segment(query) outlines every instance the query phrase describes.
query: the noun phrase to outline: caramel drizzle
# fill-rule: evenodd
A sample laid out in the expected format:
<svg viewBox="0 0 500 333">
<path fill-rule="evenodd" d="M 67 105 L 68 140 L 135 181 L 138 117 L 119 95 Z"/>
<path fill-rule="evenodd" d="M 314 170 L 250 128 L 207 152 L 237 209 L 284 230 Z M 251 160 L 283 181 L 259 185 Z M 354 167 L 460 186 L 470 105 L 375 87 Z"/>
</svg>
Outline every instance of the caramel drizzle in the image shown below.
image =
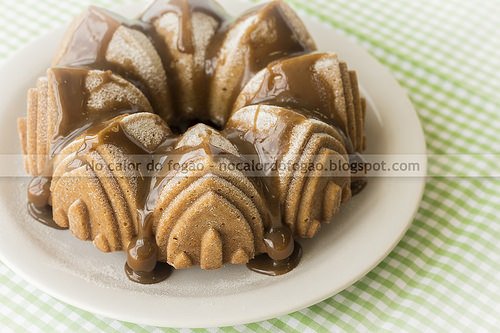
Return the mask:
<svg viewBox="0 0 500 333">
<path fill-rule="evenodd" d="M 74 67 L 80 67 L 97 69 L 102 68 L 107 64 L 105 57 L 106 51 L 114 33 L 120 26 L 124 22 L 124 18 L 104 9 L 92 6 L 88 7 L 88 13 L 85 19 L 81 21 L 71 37 L 67 47 L 59 57 L 53 63 L 54 66 Z"/>
<path fill-rule="evenodd" d="M 180 109 L 180 98 L 175 96 L 181 93 L 176 91 L 180 81 L 179 74 L 171 64 L 175 60 L 171 54 L 163 36 L 158 33 L 154 26 L 157 20 L 167 13 L 172 13 L 178 16 L 178 31 L 177 50 L 182 53 L 194 55 L 195 51 L 193 36 L 192 15 L 197 12 L 206 14 L 217 21 L 217 29 L 206 50 L 205 65 L 202 71 L 193 71 L 193 90 L 197 92 L 199 104 L 189 113 L 196 114 L 195 118 L 185 114 L 178 114 L 175 122 L 168 124 L 173 129 L 180 133 L 185 132 L 190 126 L 200 122 L 211 123 L 205 106 L 208 99 L 209 90 L 206 84 L 211 80 L 218 57 L 218 50 L 225 38 L 231 18 L 219 4 L 212 0 L 174 0 L 168 1 L 157 0 L 140 16 L 139 20 L 146 29 L 141 29 L 152 41 L 162 61 L 167 77 L 168 85 L 174 89 L 173 100 L 176 110 Z"/>
<path fill-rule="evenodd" d="M 55 157 L 65 146 L 79 135 L 87 130 L 99 124 L 103 121 L 103 113 L 108 120 L 124 113 L 134 113 L 140 111 L 136 106 L 131 105 L 125 101 L 121 102 L 116 100 L 105 109 L 103 109 L 98 112 L 90 112 L 87 106 L 87 102 L 89 94 L 85 86 L 85 82 L 88 74 L 88 70 L 80 68 L 65 68 L 59 67 L 52 69 L 51 73 L 53 77 L 52 83 L 54 87 L 58 113 L 58 121 L 56 127 L 56 132 L 53 137 L 51 145 L 50 158 Z M 96 90 L 103 86 L 111 81 L 112 72 L 108 70 L 99 77 L 102 79 L 98 86 L 94 88 Z M 114 84 L 120 85 L 119 81 L 113 81 Z"/>
<path fill-rule="evenodd" d="M 216 19 L 219 23 L 220 28 L 228 22 L 230 18 L 218 4 L 210 0 L 171 0 L 170 2 L 162 1 L 155 1 L 140 17 L 140 21 L 151 24 L 162 16 L 167 13 L 175 13 L 179 18 L 179 24 L 178 28 L 179 39 L 177 45 L 178 50 L 183 53 L 188 53 L 192 54 L 195 50 L 194 45 L 191 21 L 192 14 L 195 12 L 202 12 Z"/>
<path fill-rule="evenodd" d="M 60 230 L 65 229 L 59 226 L 53 221 L 52 216 L 52 209 L 50 205 L 50 178 L 39 176 L 32 179 L 28 187 L 28 213 L 33 217 L 39 222 L 48 226 L 52 228 Z"/>
<path fill-rule="evenodd" d="M 285 19 L 286 17 L 280 6 L 273 6 L 269 9 L 272 17 L 276 18 L 275 25 L 275 33 L 278 38 L 271 44 L 265 45 L 268 47 L 253 43 L 250 37 L 250 50 L 246 64 L 245 71 L 245 76 L 240 88 L 243 89 L 244 85 L 258 72 L 269 64 L 276 60 L 283 59 L 295 55 L 303 54 L 307 52 L 316 51 L 309 45 L 304 44 L 301 38 L 295 34 L 295 30 L 291 27 L 289 22 Z M 250 10 L 238 20 L 243 20 L 248 16 L 252 15 L 268 4 L 263 4 Z"/>
<path fill-rule="evenodd" d="M 88 94 L 85 88 L 85 82 L 89 69 L 102 69 L 107 70 L 103 85 L 111 75 L 111 69 L 116 69 L 105 60 L 106 51 L 114 33 L 121 24 L 128 24 L 136 27 L 138 23 L 130 21 L 103 9 L 92 6 L 88 8 L 87 17 L 79 23 L 69 41 L 65 50 L 57 56 L 53 63 L 51 82 L 57 105 L 57 118 L 55 128 L 56 132 L 51 139 L 49 155 L 46 157 L 48 161 L 46 169 L 42 173 L 48 186 L 45 191 L 50 191 L 50 184 L 53 165 L 52 160 L 66 145 L 79 135 L 104 119 L 95 113 L 91 114 L 87 108 L 87 102 Z M 32 195 L 32 197 L 38 203 L 34 205 L 30 200 L 28 209 L 33 217 L 39 221 L 52 227 L 56 227 L 46 206 L 49 205 L 48 199 L 44 202 Z M 115 103 L 113 112 L 108 112 L 108 116 L 112 117 L 125 112 L 137 112 L 129 107 Z M 50 198 L 50 193 L 39 192 L 37 196 L 41 198 Z M 132 76 L 121 72 L 126 79 L 136 82 Z M 33 188 L 38 180 L 33 179 L 28 188 Z"/>
<path fill-rule="evenodd" d="M 120 75 L 127 80 L 131 82 L 144 93 L 147 98 L 151 101 L 152 93 L 141 79 L 133 75 L 133 70 L 125 64 L 118 66 L 107 61 L 106 54 L 109 45 L 117 29 L 121 26 L 141 31 L 147 33 L 153 29 L 149 23 L 138 20 L 131 20 L 105 9 L 93 6 L 89 6 L 85 18 L 79 22 L 79 24 L 72 33 L 71 38 L 67 43 L 67 48 L 53 60 L 53 67 L 65 67 L 89 69 L 104 70 L 109 70 Z M 160 105 L 156 107 L 164 107 Z"/>
<path fill-rule="evenodd" d="M 259 186 L 267 204 L 267 221 L 268 225 L 264 235 L 264 241 L 266 252 L 251 260 L 247 265 L 251 270 L 268 275 L 281 275 L 293 269 L 299 263 L 302 252 L 298 243 L 294 242 L 293 234 L 289 227 L 283 223 L 282 214 L 283 208 L 281 203 L 279 190 L 280 182 L 278 170 L 273 167 L 263 171 L 261 176 L 253 180 Z M 257 109 L 252 130 L 245 132 L 236 129 L 224 130 L 224 136 L 230 140 L 246 158 L 255 159 L 250 163 L 270 166 L 274 164 L 285 148 L 276 143 L 279 137 L 286 143 L 291 133 L 286 126 L 293 119 L 287 119 L 281 122 L 264 136 L 260 136 L 256 129 L 260 108 Z M 291 113 L 288 117 L 293 118 L 298 117 Z"/>
<path fill-rule="evenodd" d="M 260 105 L 264 104 L 288 108 L 296 111 L 311 118 L 315 118 L 329 124 L 337 129 L 342 136 L 346 148 L 349 155 L 350 163 L 362 163 L 363 159 L 360 154 L 356 152 L 348 134 L 347 122 L 343 122 L 335 108 L 334 104 L 335 96 L 329 89 L 323 89 L 324 85 L 319 82 L 320 78 L 311 74 L 315 63 L 324 55 L 320 54 L 312 54 L 305 57 L 303 57 L 300 66 L 288 66 L 286 62 L 282 63 L 269 63 L 260 87 L 253 96 L 246 96 L 245 105 Z M 366 185 L 366 181 L 362 175 L 354 178 L 351 184 L 351 190 L 353 195 L 359 194 L 363 190 Z"/>
<path fill-rule="evenodd" d="M 224 40 L 230 24 L 230 19 L 221 8 L 212 1 L 198 0 L 173 0 L 169 2 L 157 1 L 143 13 L 139 20 L 127 20 L 103 9 L 90 6 L 88 17 L 76 30 L 67 48 L 54 65 L 67 68 L 54 68 L 59 116 L 58 130 L 54 137 L 50 154 L 51 159 L 76 137 L 88 130 L 81 148 L 78 152 L 76 162 L 67 168 L 76 167 L 84 162 L 77 158 L 106 143 L 118 144 L 131 155 L 170 154 L 175 137 L 168 139 L 155 152 L 149 152 L 128 136 L 119 123 L 120 117 L 101 125 L 97 125 L 101 118 L 88 112 L 86 108 L 85 81 L 87 69 L 114 70 L 114 66 L 106 61 L 105 54 L 114 32 L 122 25 L 142 31 L 153 40 L 154 45 L 161 57 L 169 77 L 175 77 L 166 65 L 170 59 L 166 48 L 152 26 L 153 22 L 167 12 L 175 13 L 180 16 L 178 50 L 185 53 L 194 53 L 194 47 L 190 17 L 195 10 L 206 13 L 219 21 L 219 30 L 208 48 L 204 75 L 197 83 L 198 91 L 205 91 L 204 86 L 211 79 L 218 60 L 218 51 Z M 143 176 L 138 182 L 138 208 L 137 212 L 138 236 L 128 245 L 125 272 L 131 280 L 141 283 L 157 283 L 168 277 L 172 268 L 156 261 L 158 250 L 152 228 L 152 214 L 154 206 L 165 183 L 165 175 L 159 173 L 149 177 Z M 282 222 L 280 200 L 277 192 L 278 176 L 275 170 L 254 180 L 264 195 L 269 208 L 267 214 L 268 226 L 264 238 L 266 253 L 256 257 L 248 264 L 248 268 L 264 274 L 275 275 L 287 273 L 299 263 L 302 251 L 299 244 L 294 241 L 291 230 Z M 280 36 L 291 36 L 276 41 L 275 50 L 254 45 L 245 69 L 246 73 L 242 85 L 258 71 L 274 60 L 309 50 L 307 46 L 298 43 L 282 13 L 278 13 L 277 29 Z M 260 163 L 267 163 L 279 154 L 278 147 L 272 144 L 272 138 L 290 134 L 277 127 L 266 143 L 257 145 L 255 133 L 226 132 L 225 134 L 241 153 L 258 157 Z M 50 223 L 50 178 L 34 178 L 29 188 L 30 212 L 41 222 L 51 226 L 56 226 L 54 222 Z M 302 105 L 278 91 L 268 91 L 263 87 L 252 103 L 279 103 L 301 109 L 311 107 L 314 112 L 323 113 L 312 105 Z M 115 112 L 110 113 L 110 118 L 118 115 L 138 111 L 124 105 L 116 105 Z M 286 79 L 301 82 L 300 77 L 293 78 L 294 73 L 282 71 L 275 76 L 284 75 Z M 143 89 L 140 83 L 126 72 L 117 72 Z M 314 95 L 312 100 L 324 98 L 314 89 L 303 89 Z M 223 153 L 211 147 L 204 146 L 214 155 Z M 245 14 L 249 16 L 261 7 L 257 7 Z M 181 123 L 177 127 L 185 128 Z"/>
<path fill-rule="evenodd" d="M 152 187 L 156 184 L 156 175 L 149 175 L 139 174 L 137 181 L 137 190 L 136 194 L 137 202 L 137 210 L 135 213 L 135 217 L 138 234 L 127 246 L 127 261 L 125 267 L 125 271 L 128 277 L 133 281 L 146 284 L 161 282 L 171 274 L 171 267 L 164 263 L 159 263 L 157 260 L 158 249 L 153 232 L 152 217 L 153 207 L 149 206 L 150 197 L 159 192 Z M 87 162 L 77 159 L 86 155 L 102 146 L 108 144 L 121 147 L 124 153 L 136 163 L 144 166 L 147 162 L 148 155 L 159 154 L 165 155 L 167 152 L 166 146 L 162 146 L 158 149 L 154 151 L 149 151 L 125 132 L 120 121 L 126 116 L 120 116 L 107 123 L 103 129 L 99 130 L 96 134 L 85 136 L 82 145 L 76 154 L 76 158 L 67 168 L 76 168 L 81 166 Z M 167 138 L 165 142 L 171 142 L 171 139 Z"/>
<path fill-rule="evenodd" d="M 28 187 L 28 211 L 36 220 L 56 229 L 61 229 L 53 220 L 50 206 L 50 191 L 51 177 L 53 170 L 53 160 L 67 145 L 83 133 L 89 130 L 95 131 L 103 127 L 101 121 L 127 113 L 134 113 L 139 111 L 135 106 L 125 102 L 115 101 L 107 105 L 107 109 L 102 109 L 98 112 L 90 112 L 87 106 L 87 101 L 89 94 L 85 86 L 88 70 L 81 68 L 57 67 L 50 70 L 51 82 L 56 103 L 55 132 L 51 140 L 49 153 L 45 158 L 47 159 L 46 168 L 40 176 L 33 178 Z M 99 89 L 103 85 L 109 82 L 112 72 L 107 70 L 101 77 L 102 81 L 95 89 Z M 106 118 L 102 119 L 105 113 Z M 120 83 L 112 81 L 116 84 Z"/>
<path fill-rule="evenodd" d="M 271 63 L 267 65 L 265 75 L 259 88 L 254 96 L 247 96 L 245 105 L 252 105 L 263 104 L 279 106 L 296 110 L 301 113 L 317 118 L 337 128 L 343 133 L 347 133 L 347 127 L 343 125 L 341 120 L 335 110 L 334 103 L 335 96 L 329 90 L 322 89 L 323 85 L 318 82 L 319 78 L 311 73 L 314 69 L 314 64 L 323 56 L 320 54 L 314 54 L 302 58 L 300 66 L 288 66 L 287 63 Z M 353 146 L 349 141 L 349 146 Z"/>
</svg>

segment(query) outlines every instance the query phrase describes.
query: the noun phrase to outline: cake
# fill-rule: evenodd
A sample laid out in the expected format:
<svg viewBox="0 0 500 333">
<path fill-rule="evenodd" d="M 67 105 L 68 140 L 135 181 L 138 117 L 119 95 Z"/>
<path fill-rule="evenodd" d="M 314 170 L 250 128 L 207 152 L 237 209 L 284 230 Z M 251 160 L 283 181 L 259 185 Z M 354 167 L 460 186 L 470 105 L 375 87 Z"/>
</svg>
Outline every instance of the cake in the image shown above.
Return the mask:
<svg viewBox="0 0 500 333">
<path fill-rule="evenodd" d="M 333 53 L 318 52 L 314 42 L 301 20 L 284 1 L 274 1 L 258 6 L 233 19 L 213 0 L 156 0 L 137 19 L 131 20 L 97 7 L 90 7 L 75 20 L 67 32 L 49 69 L 27 93 L 27 116 L 17 120 L 26 171 L 34 177 L 28 188 L 28 210 L 38 221 L 59 229 L 68 229 L 78 239 L 91 241 L 102 252 L 127 251 L 125 270 L 131 280 L 142 283 L 156 283 L 166 278 L 172 270 L 198 266 L 204 269 L 217 269 L 226 264 L 245 264 L 254 271 L 270 275 L 285 274 L 298 264 L 301 254 L 299 239 L 314 237 L 324 223 L 330 223 L 343 204 L 364 187 L 364 180 L 353 177 L 349 168 L 334 171 L 310 166 L 347 165 L 365 149 L 365 102 L 359 91 L 357 76 Z"/>
</svg>

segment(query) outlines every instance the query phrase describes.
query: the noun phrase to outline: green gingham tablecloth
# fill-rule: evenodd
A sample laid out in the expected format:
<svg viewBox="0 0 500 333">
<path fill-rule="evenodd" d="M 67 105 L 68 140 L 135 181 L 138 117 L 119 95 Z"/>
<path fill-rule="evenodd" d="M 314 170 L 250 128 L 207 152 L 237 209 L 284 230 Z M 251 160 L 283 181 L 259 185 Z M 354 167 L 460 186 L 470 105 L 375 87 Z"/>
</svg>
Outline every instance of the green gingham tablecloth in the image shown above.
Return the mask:
<svg viewBox="0 0 500 333">
<path fill-rule="evenodd" d="M 304 310 L 263 322 L 222 329 L 227 332 L 281 330 L 290 331 L 436 331 L 440 332 L 463 331 L 500 331 L 500 178 L 463 178 L 433 177 L 428 180 L 424 196 L 412 227 L 396 249 L 376 268 L 356 284 L 337 295 Z M 333 26 L 339 31 L 363 46 L 392 72 L 402 86 L 406 88 L 423 124 L 429 153 L 436 154 L 500 154 L 500 4 L 499 0 L 377 0 L 289 0 L 302 15 L 310 15 Z M 164 329 L 139 326 L 94 315 L 63 303 L 38 290 L 0 263 L 0 331 L 121 331 L 156 332 Z M 18 49 L 44 33 L 68 21 L 89 3 L 110 7 L 133 2 L 129 0 L 107 0 L 84 1 L 74 0 L 0 0 L 0 62 L 4 61 Z M 474 170 L 481 176 L 500 166 L 495 163 L 479 163 L 474 160 L 451 164 L 442 159 L 430 161 L 429 170 L 432 175 L 459 174 L 464 170 Z"/>
</svg>

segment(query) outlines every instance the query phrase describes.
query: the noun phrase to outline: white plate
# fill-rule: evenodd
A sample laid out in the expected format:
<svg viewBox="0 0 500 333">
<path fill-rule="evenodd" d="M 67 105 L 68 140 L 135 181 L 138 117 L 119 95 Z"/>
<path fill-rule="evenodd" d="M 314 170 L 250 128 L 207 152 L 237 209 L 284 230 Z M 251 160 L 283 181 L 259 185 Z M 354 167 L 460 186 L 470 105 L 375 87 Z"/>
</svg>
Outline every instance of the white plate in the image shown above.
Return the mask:
<svg viewBox="0 0 500 333">
<path fill-rule="evenodd" d="M 372 180 L 364 191 L 347 205 L 334 223 L 325 227 L 313 241 L 302 241 L 304 256 L 298 268 L 281 277 L 268 277 L 251 272 L 244 267 L 226 267 L 219 270 L 206 272 L 196 269 L 177 271 L 165 282 L 150 287 L 129 282 L 123 273 L 124 253 L 103 254 L 96 250 L 90 242 L 81 242 L 66 232 L 53 230 L 34 222 L 26 213 L 25 178 L 1 178 L 0 183 L 0 257 L 3 262 L 35 286 L 61 300 L 83 309 L 121 320 L 158 326 L 181 327 L 206 327 L 232 325 L 263 320 L 304 308 L 338 293 L 358 280 L 378 264 L 397 244 L 411 223 L 424 189 L 424 179 L 386 179 Z M 369 105 L 367 132 L 369 146 L 368 153 L 379 154 L 425 154 L 425 143 L 419 120 L 406 95 L 386 69 L 361 48 L 338 34 L 330 27 L 307 17 L 302 17 L 318 44 L 320 50 L 337 52 L 358 74 Z M 16 128 L 16 118 L 24 114 L 26 91 L 47 68 L 65 29 L 59 29 L 35 41 L 8 61 L 0 71 L 0 154 L 16 154 L 20 151 Z M 221 3 L 232 13 L 239 13 L 250 5 L 234 0 L 225 0 Z M 128 14 L 138 13 L 142 7 L 135 6 L 122 12 Z"/>
</svg>

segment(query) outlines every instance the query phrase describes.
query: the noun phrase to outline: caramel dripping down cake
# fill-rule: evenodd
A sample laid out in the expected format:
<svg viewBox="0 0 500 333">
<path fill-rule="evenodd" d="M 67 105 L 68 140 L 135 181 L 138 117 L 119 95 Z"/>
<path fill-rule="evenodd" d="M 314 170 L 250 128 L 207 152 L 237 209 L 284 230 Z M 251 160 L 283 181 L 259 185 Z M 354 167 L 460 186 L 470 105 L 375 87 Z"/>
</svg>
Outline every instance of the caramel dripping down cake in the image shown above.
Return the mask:
<svg viewBox="0 0 500 333">
<path fill-rule="evenodd" d="M 226 122 L 235 99 L 239 92 L 253 75 L 274 60 L 289 56 L 295 53 L 316 51 L 316 46 L 312 38 L 300 19 L 284 1 L 273 1 L 249 11 L 232 23 L 220 48 L 219 55 L 214 70 L 208 106 L 212 121 L 221 127 Z"/>
<path fill-rule="evenodd" d="M 170 93 L 165 72 L 159 55 L 148 36 L 138 28 L 139 22 L 130 21 L 118 15 L 101 8 L 91 6 L 74 20 L 66 34 L 52 63 L 53 67 L 82 67 L 86 68 L 110 70 L 137 85 L 148 98 L 155 109 L 165 120 L 173 116 Z"/>
<path fill-rule="evenodd" d="M 236 147 L 214 129 L 199 123 L 185 132 L 171 153 L 174 158 L 174 163 L 181 163 L 187 167 L 191 166 L 196 170 L 184 172 L 166 167 L 160 174 L 161 190 L 155 207 L 154 218 L 154 225 L 160 260 L 165 260 L 176 268 L 184 268 L 199 264 L 204 269 L 220 268 L 224 263 L 245 264 L 256 254 L 264 252 L 263 235 L 266 224 L 266 208 L 259 188 L 240 171 L 226 171 L 220 166 L 236 162 L 241 158 Z"/>
<path fill-rule="evenodd" d="M 172 1 L 168 3 L 164 1 L 155 1 L 141 16 L 141 20 L 148 22 L 152 25 L 152 35 L 156 43 L 159 54 L 166 65 L 165 67 L 172 89 L 173 102 L 177 108 L 177 115 L 186 120 L 209 120 L 205 105 L 208 97 L 206 86 L 209 77 L 207 64 L 215 53 L 210 46 L 222 37 L 222 31 L 231 18 L 217 2 L 210 0 L 205 1 Z"/>
<path fill-rule="evenodd" d="M 337 55 L 332 53 L 310 53 L 272 62 L 264 69 L 255 75 L 240 93 L 234 105 L 233 110 L 238 110 L 245 106 L 265 104 L 302 109 L 321 114 L 328 120 L 332 122 L 346 134 L 352 144 L 352 151 L 363 151 L 365 145 L 364 122 L 364 106 L 359 92 L 357 76 L 354 71 L 349 71 L 346 64 L 338 60 Z"/>
<path fill-rule="evenodd" d="M 169 265 L 179 269 L 198 266 L 204 269 L 216 269 L 227 264 L 246 264 L 253 270 L 270 275 L 285 274 L 299 263 L 301 251 L 296 239 L 314 237 L 323 224 L 331 222 L 342 205 L 361 188 L 349 171 L 337 172 L 300 169 L 284 169 L 246 172 L 223 167 L 232 164 L 324 165 L 347 162 L 366 147 L 365 125 L 366 103 L 359 91 L 357 74 L 333 53 L 320 53 L 302 21 L 284 1 L 276 0 L 256 7 L 233 19 L 218 3 L 212 0 L 156 0 L 136 19 L 131 20 L 97 7 L 91 7 L 76 18 L 68 30 L 46 76 L 38 79 L 35 86 L 28 91 L 26 117 L 18 119 L 18 127 L 27 172 L 35 177 L 28 187 L 29 211 L 39 221 L 58 228 L 67 228 L 79 239 L 92 241 L 100 251 L 127 251 L 126 273 L 132 281 L 155 284 L 168 276 Z M 150 173 L 115 169 L 112 165 L 144 162 L 151 159 L 159 161 L 160 168 Z M 189 161 L 202 169 L 180 170 L 172 167 Z"/>
<path fill-rule="evenodd" d="M 97 248 L 106 252 L 126 249 L 133 237 L 137 236 L 140 227 L 137 213 L 137 209 L 142 209 L 142 201 L 146 195 L 141 170 L 132 168 L 118 168 L 118 166 L 137 165 L 146 154 L 155 150 L 172 133 L 158 116 L 150 113 L 138 113 L 133 115 L 119 116 L 105 123 L 101 130 L 87 132 L 67 146 L 58 156 L 54 163 L 54 172 L 51 185 L 53 216 L 55 222 L 62 227 L 68 227 L 77 238 L 84 240 L 92 240 Z"/>
<path fill-rule="evenodd" d="M 50 176 L 51 171 L 50 158 L 58 153 L 68 136 L 75 135 L 82 126 L 91 124 L 88 122 L 98 122 L 114 116 L 125 110 L 129 112 L 152 112 L 151 105 L 145 96 L 134 85 L 109 71 L 57 67 L 47 70 L 47 77 L 42 77 L 38 79 L 36 87 L 28 90 L 27 117 L 19 119 L 19 129 L 26 165 L 27 172 L 33 176 L 43 175 Z"/>
<path fill-rule="evenodd" d="M 292 110 L 276 106 L 258 105 L 245 107 L 234 113 L 227 123 L 226 128 L 230 138 L 240 143 L 244 141 L 248 142 L 261 162 L 271 165 L 277 162 L 281 165 L 319 165 L 326 166 L 332 163 L 346 163 L 348 159 L 344 138 L 338 129 L 319 120 L 304 115 Z M 295 235 L 305 238 L 311 238 L 316 234 L 322 223 L 329 223 L 342 203 L 350 199 L 350 171 L 329 172 L 325 169 L 324 174 L 320 171 L 311 172 L 307 169 L 280 168 L 278 172 L 278 180 L 276 189 L 283 212 L 282 219 Z"/>
<path fill-rule="evenodd" d="M 218 126 L 223 126 L 230 114 L 232 105 L 239 92 L 252 76 L 272 61 L 296 53 L 312 51 L 316 49 L 315 43 L 303 24 L 290 7 L 284 1 L 275 1 L 256 7 L 233 21 L 225 11 L 214 1 L 186 1 L 174 0 L 169 3 L 157 1 L 142 15 L 142 19 L 153 24 L 154 29 L 153 38 L 158 41 L 160 55 L 167 65 L 166 69 L 174 91 L 174 102 L 182 119 L 210 121 Z M 207 82 L 211 89 L 206 89 Z"/>
</svg>

